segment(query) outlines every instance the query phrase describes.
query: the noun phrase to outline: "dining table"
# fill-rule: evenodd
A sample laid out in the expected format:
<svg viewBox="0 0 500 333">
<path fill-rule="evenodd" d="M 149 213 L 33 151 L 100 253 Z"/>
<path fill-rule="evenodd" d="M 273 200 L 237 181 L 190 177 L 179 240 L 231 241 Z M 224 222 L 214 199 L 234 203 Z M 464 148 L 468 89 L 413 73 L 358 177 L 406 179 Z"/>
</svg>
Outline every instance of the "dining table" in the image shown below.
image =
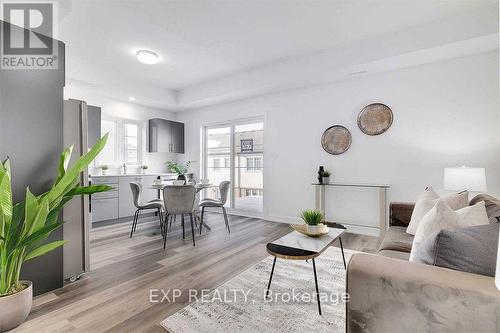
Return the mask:
<svg viewBox="0 0 500 333">
<path fill-rule="evenodd" d="M 158 190 L 158 198 L 161 199 L 161 195 L 162 191 L 165 187 L 169 185 L 173 185 L 173 183 L 173 181 L 164 181 L 160 183 L 154 183 L 149 186 L 149 188 Z M 198 184 L 194 184 L 194 186 L 196 190 L 196 195 L 199 196 L 199 194 L 202 190 L 210 188 L 217 187 L 217 186 L 211 183 L 196 183 Z M 200 217 L 199 217 L 197 212 L 195 212 L 195 214 L 200 221 L 210 232 L 211 228 L 206 222 L 202 222 Z M 175 186 L 185 186 L 183 185 L 174 185 Z"/>
</svg>

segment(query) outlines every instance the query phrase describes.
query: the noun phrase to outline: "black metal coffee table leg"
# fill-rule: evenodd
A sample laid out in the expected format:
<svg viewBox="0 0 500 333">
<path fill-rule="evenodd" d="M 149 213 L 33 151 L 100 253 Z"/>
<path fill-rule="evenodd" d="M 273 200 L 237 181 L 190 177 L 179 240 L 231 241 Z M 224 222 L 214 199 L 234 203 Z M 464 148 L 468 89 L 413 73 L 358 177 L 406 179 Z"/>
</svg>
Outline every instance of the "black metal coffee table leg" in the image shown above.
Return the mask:
<svg viewBox="0 0 500 333">
<path fill-rule="evenodd" d="M 315 261 L 314 257 L 312 260 L 313 264 L 314 277 L 315 281 L 316 292 L 318 305 L 319 315 L 322 315 L 321 309 L 320 298 L 319 290 L 318 286 L 316 270 Z"/>
<path fill-rule="evenodd" d="M 339 240 L 342 254 L 344 267 L 346 270 L 346 263 L 344 253 L 342 242 L 341 237 L 339 237 Z"/>
<path fill-rule="evenodd" d="M 274 257 L 273 265 L 272 268 L 269 281 L 266 292 L 266 300 L 268 297 L 269 292 L 272 279 L 274 270 L 277 257 Z"/>
</svg>

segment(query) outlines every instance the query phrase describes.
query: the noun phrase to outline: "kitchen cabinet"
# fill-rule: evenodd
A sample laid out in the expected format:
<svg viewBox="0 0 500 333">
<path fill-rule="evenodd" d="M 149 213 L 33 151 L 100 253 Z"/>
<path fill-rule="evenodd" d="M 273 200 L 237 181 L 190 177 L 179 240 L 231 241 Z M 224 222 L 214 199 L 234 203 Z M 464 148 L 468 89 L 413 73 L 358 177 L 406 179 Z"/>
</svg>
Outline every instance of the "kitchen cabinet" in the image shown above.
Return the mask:
<svg viewBox="0 0 500 333">
<path fill-rule="evenodd" d="M 95 194 L 91 195 L 91 209 L 92 215 L 91 217 L 92 223 L 113 219 L 117 219 L 119 216 L 118 206 L 119 204 L 119 193 L 118 189 L 119 185 L 118 177 L 98 177 L 90 179 L 93 185 L 110 185 L 113 189 L 109 191 Z"/>
<path fill-rule="evenodd" d="M 184 153 L 184 125 L 183 123 L 162 119 L 156 118 L 149 120 L 149 152 L 161 152 Z"/>
<path fill-rule="evenodd" d="M 173 153 L 184 153 L 184 124 L 179 122 L 172 121 L 171 124 L 171 142 L 172 144 L 171 149 Z"/>
<path fill-rule="evenodd" d="M 117 197 L 113 198 L 103 198 L 96 200 L 92 200 L 92 223 L 95 223 L 101 221 L 116 219 L 118 218 L 118 202 L 119 202 Z"/>
</svg>

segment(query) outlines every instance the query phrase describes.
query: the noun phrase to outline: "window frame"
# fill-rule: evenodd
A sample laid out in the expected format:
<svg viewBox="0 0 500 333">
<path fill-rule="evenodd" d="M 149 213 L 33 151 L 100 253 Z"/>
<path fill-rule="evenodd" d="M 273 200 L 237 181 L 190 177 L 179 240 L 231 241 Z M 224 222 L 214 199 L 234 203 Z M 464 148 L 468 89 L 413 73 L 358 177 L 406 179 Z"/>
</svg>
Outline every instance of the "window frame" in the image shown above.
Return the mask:
<svg viewBox="0 0 500 333">
<path fill-rule="evenodd" d="M 143 137 L 144 136 L 143 129 L 143 123 L 139 121 L 130 119 L 111 117 L 103 117 L 101 121 L 112 122 L 114 125 L 114 157 L 112 163 L 105 163 L 101 161 L 99 157 L 95 160 L 102 165 L 120 166 L 125 163 L 128 166 L 138 166 L 142 164 L 144 158 Z M 133 136 L 127 136 L 125 126 L 130 124 L 137 126 L 137 161 L 133 163 L 127 162 L 127 153 L 130 149 L 127 149 L 127 138 L 133 138 Z"/>
</svg>

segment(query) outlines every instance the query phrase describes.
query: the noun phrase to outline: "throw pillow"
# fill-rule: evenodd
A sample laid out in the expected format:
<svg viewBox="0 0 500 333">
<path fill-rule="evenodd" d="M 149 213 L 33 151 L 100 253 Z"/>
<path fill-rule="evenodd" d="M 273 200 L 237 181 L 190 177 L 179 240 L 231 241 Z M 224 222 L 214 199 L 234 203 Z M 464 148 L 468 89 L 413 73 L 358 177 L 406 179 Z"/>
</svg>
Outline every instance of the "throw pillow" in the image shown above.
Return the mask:
<svg viewBox="0 0 500 333">
<path fill-rule="evenodd" d="M 417 252 L 419 252 L 421 244 L 431 235 L 436 232 L 443 229 L 451 230 L 471 226 L 489 224 L 488 218 L 486 214 L 485 205 L 483 201 L 480 202 L 475 205 L 465 207 L 456 211 L 453 210 L 447 203 L 445 199 L 440 199 L 430 211 L 422 218 L 420 222 L 412 244 L 412 248 L 410 254 L 410 261 L 414 261 Z"/>
<path fill-rule="evenodd" d="M 412 235 L 415 235 L 419 224 L 424 215 L 432 209 L 436 203 L 440 198 L 437 194 L 432 187 L 428 186 L 425 190 L 419 197 L 416 203 L 413 211 L 411 217 L 410 222 L 406 230 L 406 232 Z M 465 207 L 469 205 L 468 198 L 468 191 L 462 191 L 464 192 L 457 193 L 445 198 L 444 199 L 449 206 L 454 210 L 457 210 Z"/>
<path fill-rule="evenodd" d="M 416 251 L 414 255 L 413 261 L 472 273 L 490 276 L 494 277 L 497 257 L 497 247 L 499 236 L 499 224 L 495 223 L 491 224 L 463 228 L 455 230 L 441 230 L 436 232 L 424 241 Z"/>
</svg>

